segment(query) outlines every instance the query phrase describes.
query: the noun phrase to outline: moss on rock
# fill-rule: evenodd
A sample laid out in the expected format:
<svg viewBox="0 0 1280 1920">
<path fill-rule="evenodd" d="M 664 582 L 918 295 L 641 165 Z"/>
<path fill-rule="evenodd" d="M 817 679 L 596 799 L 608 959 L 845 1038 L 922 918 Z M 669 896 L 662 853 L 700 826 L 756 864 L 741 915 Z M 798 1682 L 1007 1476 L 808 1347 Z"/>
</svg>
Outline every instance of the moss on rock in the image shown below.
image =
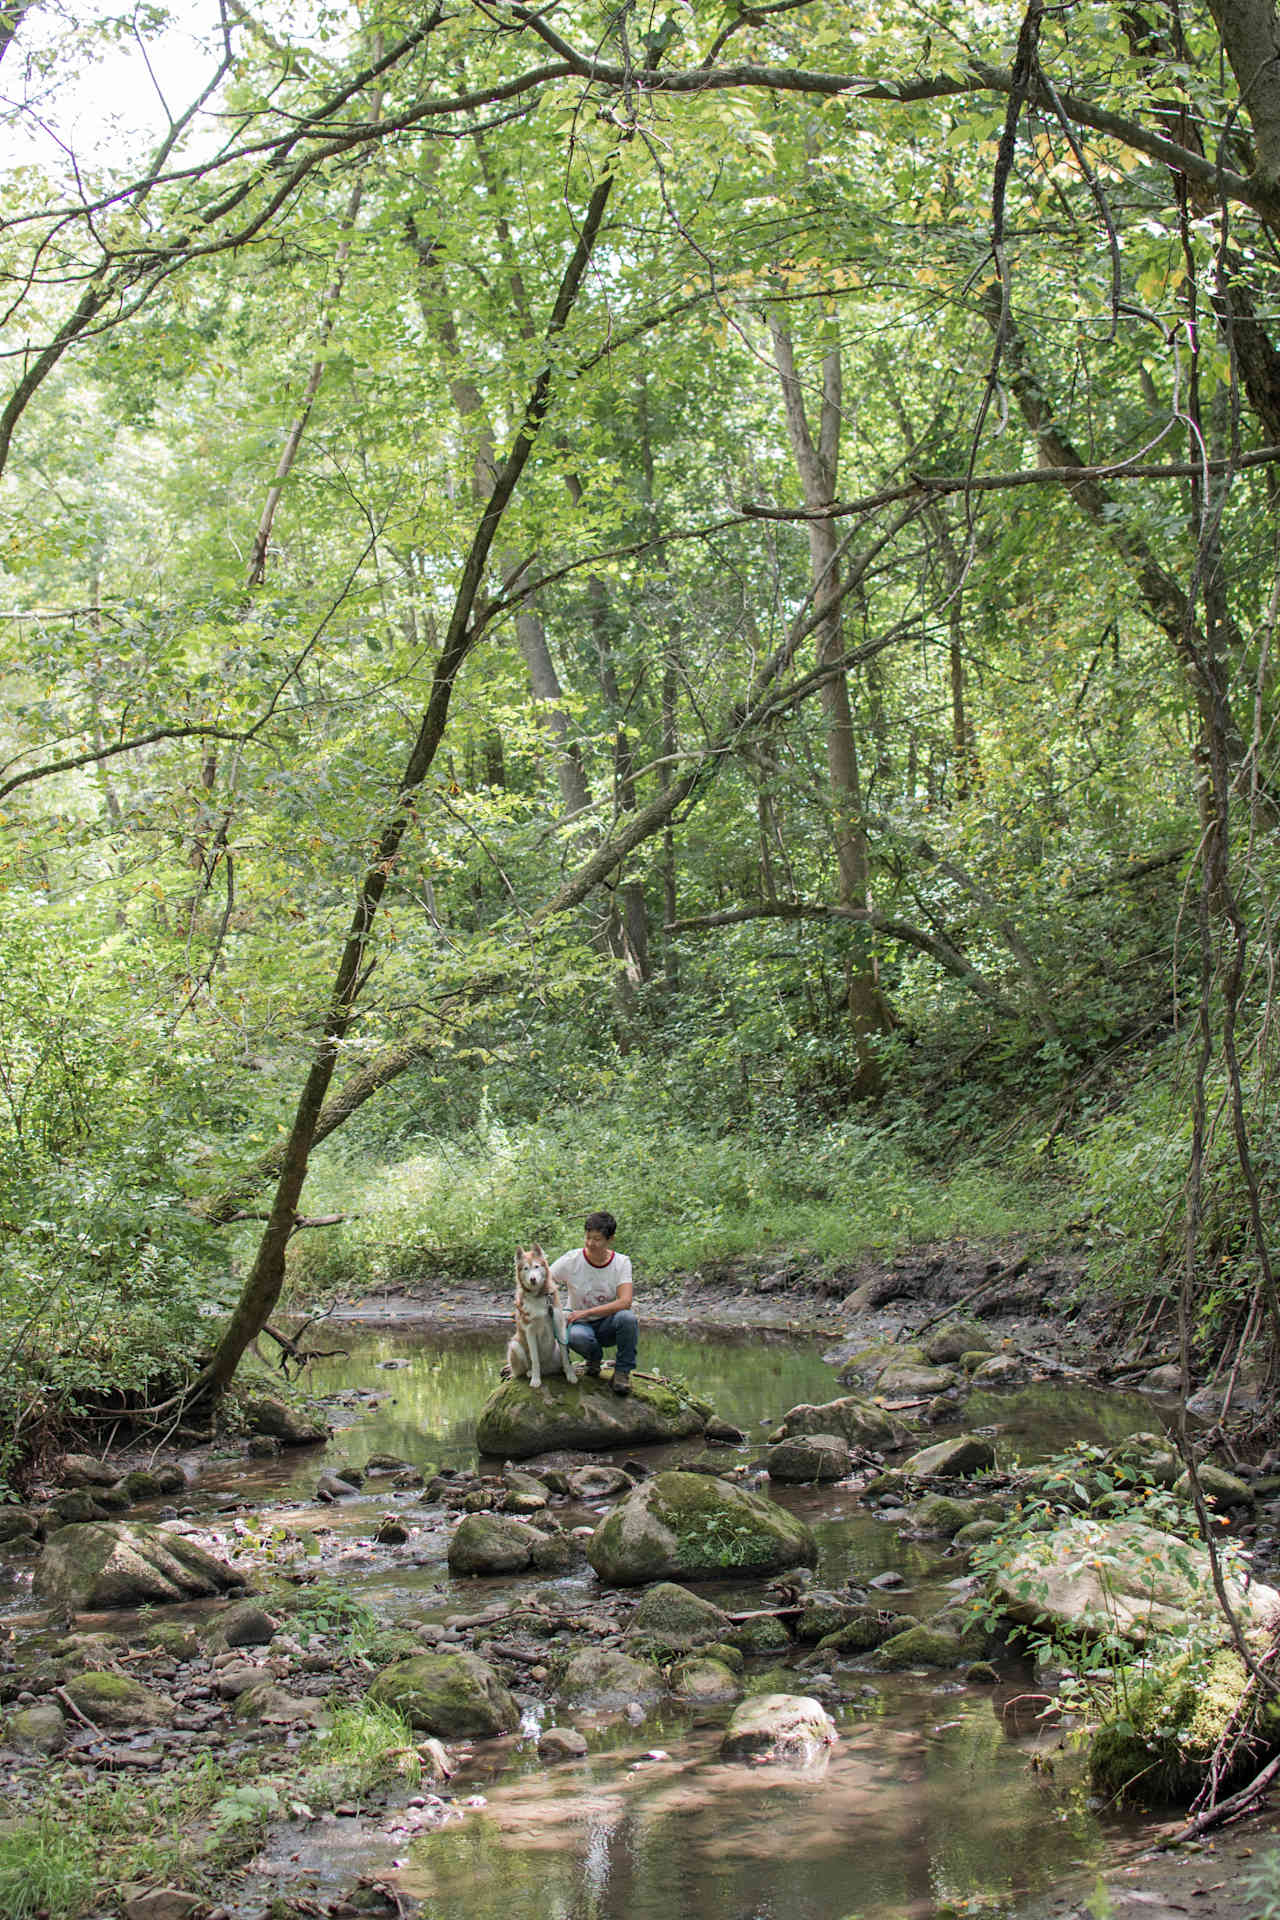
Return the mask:
<svg viewBox="0 0 1280 1920">
<path fill-rule="evenodd" d="M 588 1559 L 600 1578 L 624 1586 L 673 1577 L 712 1577 L 729 1572 L 765 1573 L 801 1564 L 815 1565 L 819 1549 L 810 1527 L 783 1508 L 736 1485 L 703 1475 L 667 1471 L 643 1483 L 599 1526 L 588 1547 Z"/>
<path fill-rule="evenodd" d="M 477 1422 L 476 1439 L 481 1452 L 514 1460 L 564 1448 L 591 1450 L 674 1440 L 703 1432 L 713 1409 L 701 1401 L 656 1378 L 638 1372 L 632 1375 L 630 1395 L 616 1396 L 607 1381 L 584 1378 L 574 1387 L 561 1377 L 549 1378 L 535 1391 L 524 1378 L 500 1383 L 486 1402 Z"/>
<path fill-rule="evenodd" d="M 1114 1717 L 1095 1734 L 1089 1750 L 1090 1779 L 1097 1792 L 1149 1804 L 1190 1800 L 1202 1785 L 1210 1758 L 1239 1710 L 1248 1675 L 1235 1650 L 1223 1648 L 1205 1664 L 1183 1657 L 1160 1665 L 1123 1691 Z M 1259 1771 L 1258 1748 L 1239 1744 L 1234 1770 L 1218 1783 L 1223 1790 Z"/>
<path fill-rule="evenodd" d="M 371 1700 L 394 1707 L 417 1729 L 444 1739 L 494 1736 L 514 1731 L 520 1719 L 515 1701 L 494 1670 L 477 1656 L 463 1651 L 421 1654 L 386 1668 L 368 1689 Z"/>
</svg>

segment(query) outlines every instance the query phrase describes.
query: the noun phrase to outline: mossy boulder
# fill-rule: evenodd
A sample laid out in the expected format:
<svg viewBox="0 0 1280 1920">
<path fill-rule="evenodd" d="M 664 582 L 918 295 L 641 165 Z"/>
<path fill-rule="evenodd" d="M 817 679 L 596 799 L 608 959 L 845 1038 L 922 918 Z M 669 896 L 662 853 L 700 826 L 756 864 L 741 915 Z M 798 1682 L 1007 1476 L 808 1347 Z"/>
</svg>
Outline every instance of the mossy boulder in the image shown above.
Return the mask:
<svg viewBox="0 0 1280 1920">
<path fill-rule="evenodd" d="M 498 1736 L 515 1730 L 520 1720 L 514 1699 L 493 1668 L 477 1656 L 462 1650 L 419 1655 L 392 1665 L 379 1674 L 369 1690 L 369 1698 L 401 1712 L 415 1729 L 446 1739 Z"/>
<path fill-rule="evenodd" d="M 1090 1777 L 1095 1790 L 1110 1799 L 1123 1796 L 1147 1805 L 1191 1799 L 1204 1784 L 1207 1768 L 1224 1734 L 1239 1714 L 1247 1682 L 1246 1670 L 1234 1649 L 1221 1649 L 1206 1662 L 1178 1658 L 1132 1678 L 1123 1691 L 1117 1716 L 1094 1735 L 1089 1751 Z M 1217 1782 L 1221 1793 L 1258 1772 L 1258 1747 L 1243 1739 L 1235 1744 L 1234 1767 Z M 1274 1730 L 1266 1744 L 1277 1743 Z"/>
<path fill-rule="evenodd" d="M 950 1440 L 940 1442 L 915 1452 L 902 1463 L 905 1471 L 918 1477 L 943 1478 L 967 1478 L 995 1467 L 995 1452 L 990 1440 L 976 1435 L 962 1434 Z"/>
<path fill-rule="evenodd" d="M 837 1631 L 852 1620 L 859 1610 L 857 1604 L 832 1593 L 821 1591 L 811 1591 L 802 1596 L 802 1613 L 794 1625 L 795 1636 L 803 1642 L 816 1643 Z"/>
<path fill-rule="evenodd" d="M 970 1656 L 964 1650 L 960 1637 L 954 1633 L 926 1624 L 916 1623 L 884 1640 L 875 1652 L 874 1665 L 886 1669 L 904 1669 L 922 1666 L 948 1667 L 957 1665 Z"/>
<path fill-rule="evenodd" d="M 13 1711 L 4 1728 L 4 1741 L 20 1752 L 36 1753 L 51 1756 L 61 1750 L 67 1739 L 67 1726 L 65 1718 L 55 1703 L 42 1701 Z"/>
<path fill-rule="evenodd" d="M 923 1534 L 953 1536 L 969 1523 L 984 1517 L 980 1502 L 958 1499 L 937 1493 L 928 1495 L 909 1510 L 909 1523 L 912 1531 Z"/>
<path fill-rule="evenodd" d="M 811 1484 L 841 1480 L 850 1473 L 851 1461 L 848 1445 L 841 1436 L 828 1433 L 813 1433 L 784 1439 L 771 1447 L 766 1457 L 766 1468 L 771 1479 L 784 1484 Z"/>
<path fill-rule="evenodd" d="M 615 1396 L 608 1381 L 583 1377 L 575 1387 L 560 1377 L 550 1377 L 535 1391 L 524 1378 L 501 1382 L 484 1404 L 477 1423 L 476 1440 L 481 1452 L 514 1460 L 560 1449 L 598 1450 L 679 1439 L 703 1432 L 713 1409 L 654 1377 L 634 1372 L 629 1396 Z"/>
<path fill-rule="evenodd" d="M 889 1342 L 870 1343 L 860 1349 L 842 1364 L 838 1377 L 842 1384 L 875 1387 L 887 1367 L 900 1365 L 927 1366 L 926 1354 L 921 1346 L 910 1344 L 897 1345 Z"/>
<path fill-rule="evenodd" d="M 487 1512 L 467 1514 L 451 1537 L 448 1548 L 448 1564 L 452 1572 L 473 1575 L 495 1575 L 525 1570 L 532 1564 L 534 1549 L 543 1536 L 538 1530 L 512 1515 Z"/>
<path fill-rule="evenodd" d="M 605 1648 L 586 1648 L 573 1657 L 563 1675 L 559 1691 L 563 1702 L 582 1708 L 613 1709 L 624 1708 L 634 1702 L 644 1706 L 655 1704 L 664 1692 L 661 1675 L 655 1666 L 619 1651 Z"/>
<path fill-rule="evenodd" d="M 676 1583 L 660 1581 L 646 1590 L 632 1615 L 627 1632 L 628 1640 L 643 1640 L 646 1646 L 670 1652 L 687 1651 L 706 1643 L 722 1639 L 731 1627 L 729 1616 L 711 1602 Z"/>
<path fill-rule="evenodd" d="M 723 1661 L 707 1655 L 699 1654 L 688 1657 L 672 1668 L 669 1677 L 670 1688 L 675 1697 L 687 1703 L 717 1703 L 740 1700 L 743 1690 L 741 1680 Z"/>
<path fill-rule="evenodd" d="M 245 1429 L 249 1434 L 272 1437 L 285 1446 L 313 1445 L 326 1441 L 330 1434 L 327 1425 L 313 1410 L 268 1393 L 249 1393 L 241 1398 L 238 1410 Z"/>
<path fill-rule="evenodd" d="M 156 1693 L 131 1678 L 112 1671 L 89 1671 L 68 1679 L 63 1689 L 75 1708 L 96 1726 L 105 1729 L 151 1728 L 170 1726 L 175 1714 L 175 1704 L 168 1696 Z"/>
<path fill-rule="evenodd" d="M 241 1574 L 182 1535 L 158 1526 L 121 1522 L 93 1522 L 60 1528 L 50 1536 L 34 1568 L 33 1581 L 35 1596 L 45 1604 L 71 1612 L 162 1604 L 215 1595 L 244 1585 Z"/>
<path fill-rule="evenodd" d="M 1238 1476 L 1222 1468 L 1206 1462 L 1198 1466 L 1197 1475 L 1202 1493 L 1210 1505 L 1222 1510 L 1249 1510 L 1257 1503 L 1253 1488 Z M 1175 1482 L 1173 1491 L 1183 1499 L 1191 1500 L 1191 1486 L 1189 1474 L 1184 1471 Z"/>
<path fill-rule="evenodd" d="M 771 1438 L 775 1441 L 811 1435 L 838 1435 L 850 1446 L 880 1449 L 905 1444 L 907 1429 L 883 1410 L 861 1396 L 846 1395 L 825 1403 L 814 1404 L 802 1403 L 791 1408 Z"/>
<path fill-rule="evenodd" d="M 777 1764 L 810 1765 L 824 1757 L 837 1738 L 835 1724 L 818 1701 L 806 1696 L 775 1692 L 750 1698 L 736 1708 L 720 1743 L 721 1756 L 728 1760 L 747 1760 Z"/>
<path fill-rule="evenodd" d="M 725 1636 L 727 1643 L 745 1654 L 757 1655 L 789 1650 L 791 1643 L 791 1637 L 781 1619 L 765 1614 L 756 1618 L 736 1623 L 731 1626 Z"/>
<path fill-rule="evenodd" d="M 588 1560 L 600 1578 L 617 1585 L 637 1585 L 660 1579 L 713 1577 L 727 1573 L 763 1574 L 802 1564 L 817 1564 L 817 1542 L 809 1526 L 780 1506 L 737 1485 L 704 1475 L 666 1471 L 639 1485 L 598 1528 L 588 1547 Z"/>
<path fill-rule="evenodd" d="M 827 1634 L 819 1641 L 817 1650 L 850 1653 L 870 1652 L 919 1624 L 913 1617 L 867 1606 L 855 1609 L 853 1616 L 834 1631 Z"/>
<path fill-rule="evenodd" d="M 889 1396 L 907 1396 L 913 1398 L 943 1394 L 957 1383 L 957 1375 L 954 1369 L 916 1365 L 900 1361 L 886 1367 L 879 1376 L 876 1385 L 878 1394 Z"/>
<path fill-rule="evenodd" d="M 1192 1618 L 1219 1628 L 1220 1613 L 1206 1551 L 1186 1540 L 1135 1521 L 1099 1519 L 1084 1514 L 1068 1518 L 1051 1532 L 1029 1535 L 992 1574 L 991 1596 L 1014 1621 L 1073 1634 L 1119 1634 L 1138 1646 L 1161 1634 L 1179 1632 Z M 1230 1572 L 1224 1577 L 1228 1598 L 1243 1627 L 1266 1626 L 1280 1604 L 1280 1593 L 1256 1580 L 1248 1584 Z"/>
<path fill-rule="evenodd" d="M 945 1322 L 934 1330 L 923 1343 L 924 1356 L 931 1366 L 952 1365 L 962 1360 L 967 1353 L 986 1346 L 988 1336 L 985 1328 L 976 1321 L 957 1318 Z"/>
</svg>

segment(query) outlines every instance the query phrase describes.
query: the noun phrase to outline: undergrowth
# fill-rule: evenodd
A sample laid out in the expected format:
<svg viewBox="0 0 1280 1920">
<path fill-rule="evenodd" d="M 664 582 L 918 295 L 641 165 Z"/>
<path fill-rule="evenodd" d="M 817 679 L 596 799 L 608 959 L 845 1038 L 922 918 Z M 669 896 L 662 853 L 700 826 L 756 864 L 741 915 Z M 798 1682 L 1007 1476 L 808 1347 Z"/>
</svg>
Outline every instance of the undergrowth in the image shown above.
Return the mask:
<svg viewBox="0 0 1280 1920">
<path fill-rule="evenodd" d="M 832 1262 L 950 1236 L 989 1239 L 1028 1230 L 1050 1231 L 1058 1202 L 1049 1181 L 1029 1182 L 1023 1171 L 971 1163 L 942 1175 L 903 1143 L 897 1131 L 856 1119 L 773 1139 L 698 1128 L 606 1100 L 572 1123 L 488 1120 L 461 1139 L 421 1139 L 399 1157 L 375 1166 L 333 1157 L 315 1172 L 317 1206 L 348 1215 L 342 1228 L 296 1245 L 293 1275 L 303 1291 L 396 1284 L 430 1272 L 491 1279 L 506 1272 L 513 1246 L 539 1239 L 551 1251 L 576 1244 L 585 1212 L 606 1205 L 620 1220 L 619 1242 L 648 1275 L 661 1276 L 752 1253 L 782 1249 Z"/>
</svg>

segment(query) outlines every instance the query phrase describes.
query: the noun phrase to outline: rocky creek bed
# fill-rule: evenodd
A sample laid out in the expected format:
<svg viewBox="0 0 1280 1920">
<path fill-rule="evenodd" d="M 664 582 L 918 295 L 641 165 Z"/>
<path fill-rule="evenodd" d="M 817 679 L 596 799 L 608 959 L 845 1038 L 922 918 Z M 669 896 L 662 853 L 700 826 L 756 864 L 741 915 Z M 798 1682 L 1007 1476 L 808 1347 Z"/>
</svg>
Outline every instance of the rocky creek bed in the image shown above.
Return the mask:
<svg viewBox="0 0 1280 1920">
<path fill-rule="evenodd" d="M 240 1401 L 241 1432 L 141 1459 L 70 1461 L 50 1497 L 0 1521 L 0 1776 L 8 1826 L 56 1805 L 58 1822 L 119 1820 L 128 1830 L 114 1890 L 83 1909 L 138 1920 L 429 1911 L 438 1920 L 521 1912 L 631 1920 L 684 1904 L 713 1920 L 840 1920 L 841 1915 L 1098 1912 L 1100 1874 L 1113 1909 L 1244 1914 L 1240 1865 L 1265 1843 L 1266 1821 L 1175 1856 L 1126 1858 L 1170 1826 L 1091 1796 L 1054 1674 L 1037 1673 L 969 1603 L 986 1578 L 973 1561 L 1044 1455 L 1079 1437 L 1113 1453 L 1160 1419 L 1152 1396 L 1098 1392 L 1042 1310 L 1048 1287 L 1032 1266 L 978 1272 L 1001 1311 L 936 1326 L 937 1255 L 916 1262 L 925 1285 L 894 1301 L 874 1273 L 836 1300 L 788 1268 L 673 1290 L 649 1317 L 635 1404 L 695 1409 L 669 1439 L 607 1430 L 624 1405 L 597 1387 L 601 1432 L 565 1436 L 582 1407 L 560 1382 L 543 1397 L 556 1425 L 518 1461 L 476 1455 L 476 1420 L 495 1389 L 505 1303 L 465 1288 L 431 1301 L 376 1301 L 320 1344 L 351 1349 L 309 1370 L 320 1408 L 301 1417 L 261 1386 Z M 1275 1488 L 1258 1478 L 1219 1490 L 1255 1547 L 1259 1591 L 1275 1549 Z M 954 1262 L 952 1291 L 971 1295 L 976 1256 Z"/>
</svg>

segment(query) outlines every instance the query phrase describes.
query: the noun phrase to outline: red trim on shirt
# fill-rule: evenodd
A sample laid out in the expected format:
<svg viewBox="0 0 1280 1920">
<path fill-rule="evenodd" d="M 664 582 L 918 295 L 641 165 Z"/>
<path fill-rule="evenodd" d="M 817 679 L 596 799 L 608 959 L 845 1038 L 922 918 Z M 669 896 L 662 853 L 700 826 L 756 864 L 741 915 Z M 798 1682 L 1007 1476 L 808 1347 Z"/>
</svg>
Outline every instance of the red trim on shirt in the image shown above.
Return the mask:
<svg viewBox="0 0 1280 1920">
<path fill-rule="evenodd" d="M 584 1246 L 583 1256 L 589 1266 L 596 1270 L 604 1270 L 615 1258 L 616 1249 L 610 1250 L 607 1260 L 599 1264 L 592 1261 Z"/>
</svg>

